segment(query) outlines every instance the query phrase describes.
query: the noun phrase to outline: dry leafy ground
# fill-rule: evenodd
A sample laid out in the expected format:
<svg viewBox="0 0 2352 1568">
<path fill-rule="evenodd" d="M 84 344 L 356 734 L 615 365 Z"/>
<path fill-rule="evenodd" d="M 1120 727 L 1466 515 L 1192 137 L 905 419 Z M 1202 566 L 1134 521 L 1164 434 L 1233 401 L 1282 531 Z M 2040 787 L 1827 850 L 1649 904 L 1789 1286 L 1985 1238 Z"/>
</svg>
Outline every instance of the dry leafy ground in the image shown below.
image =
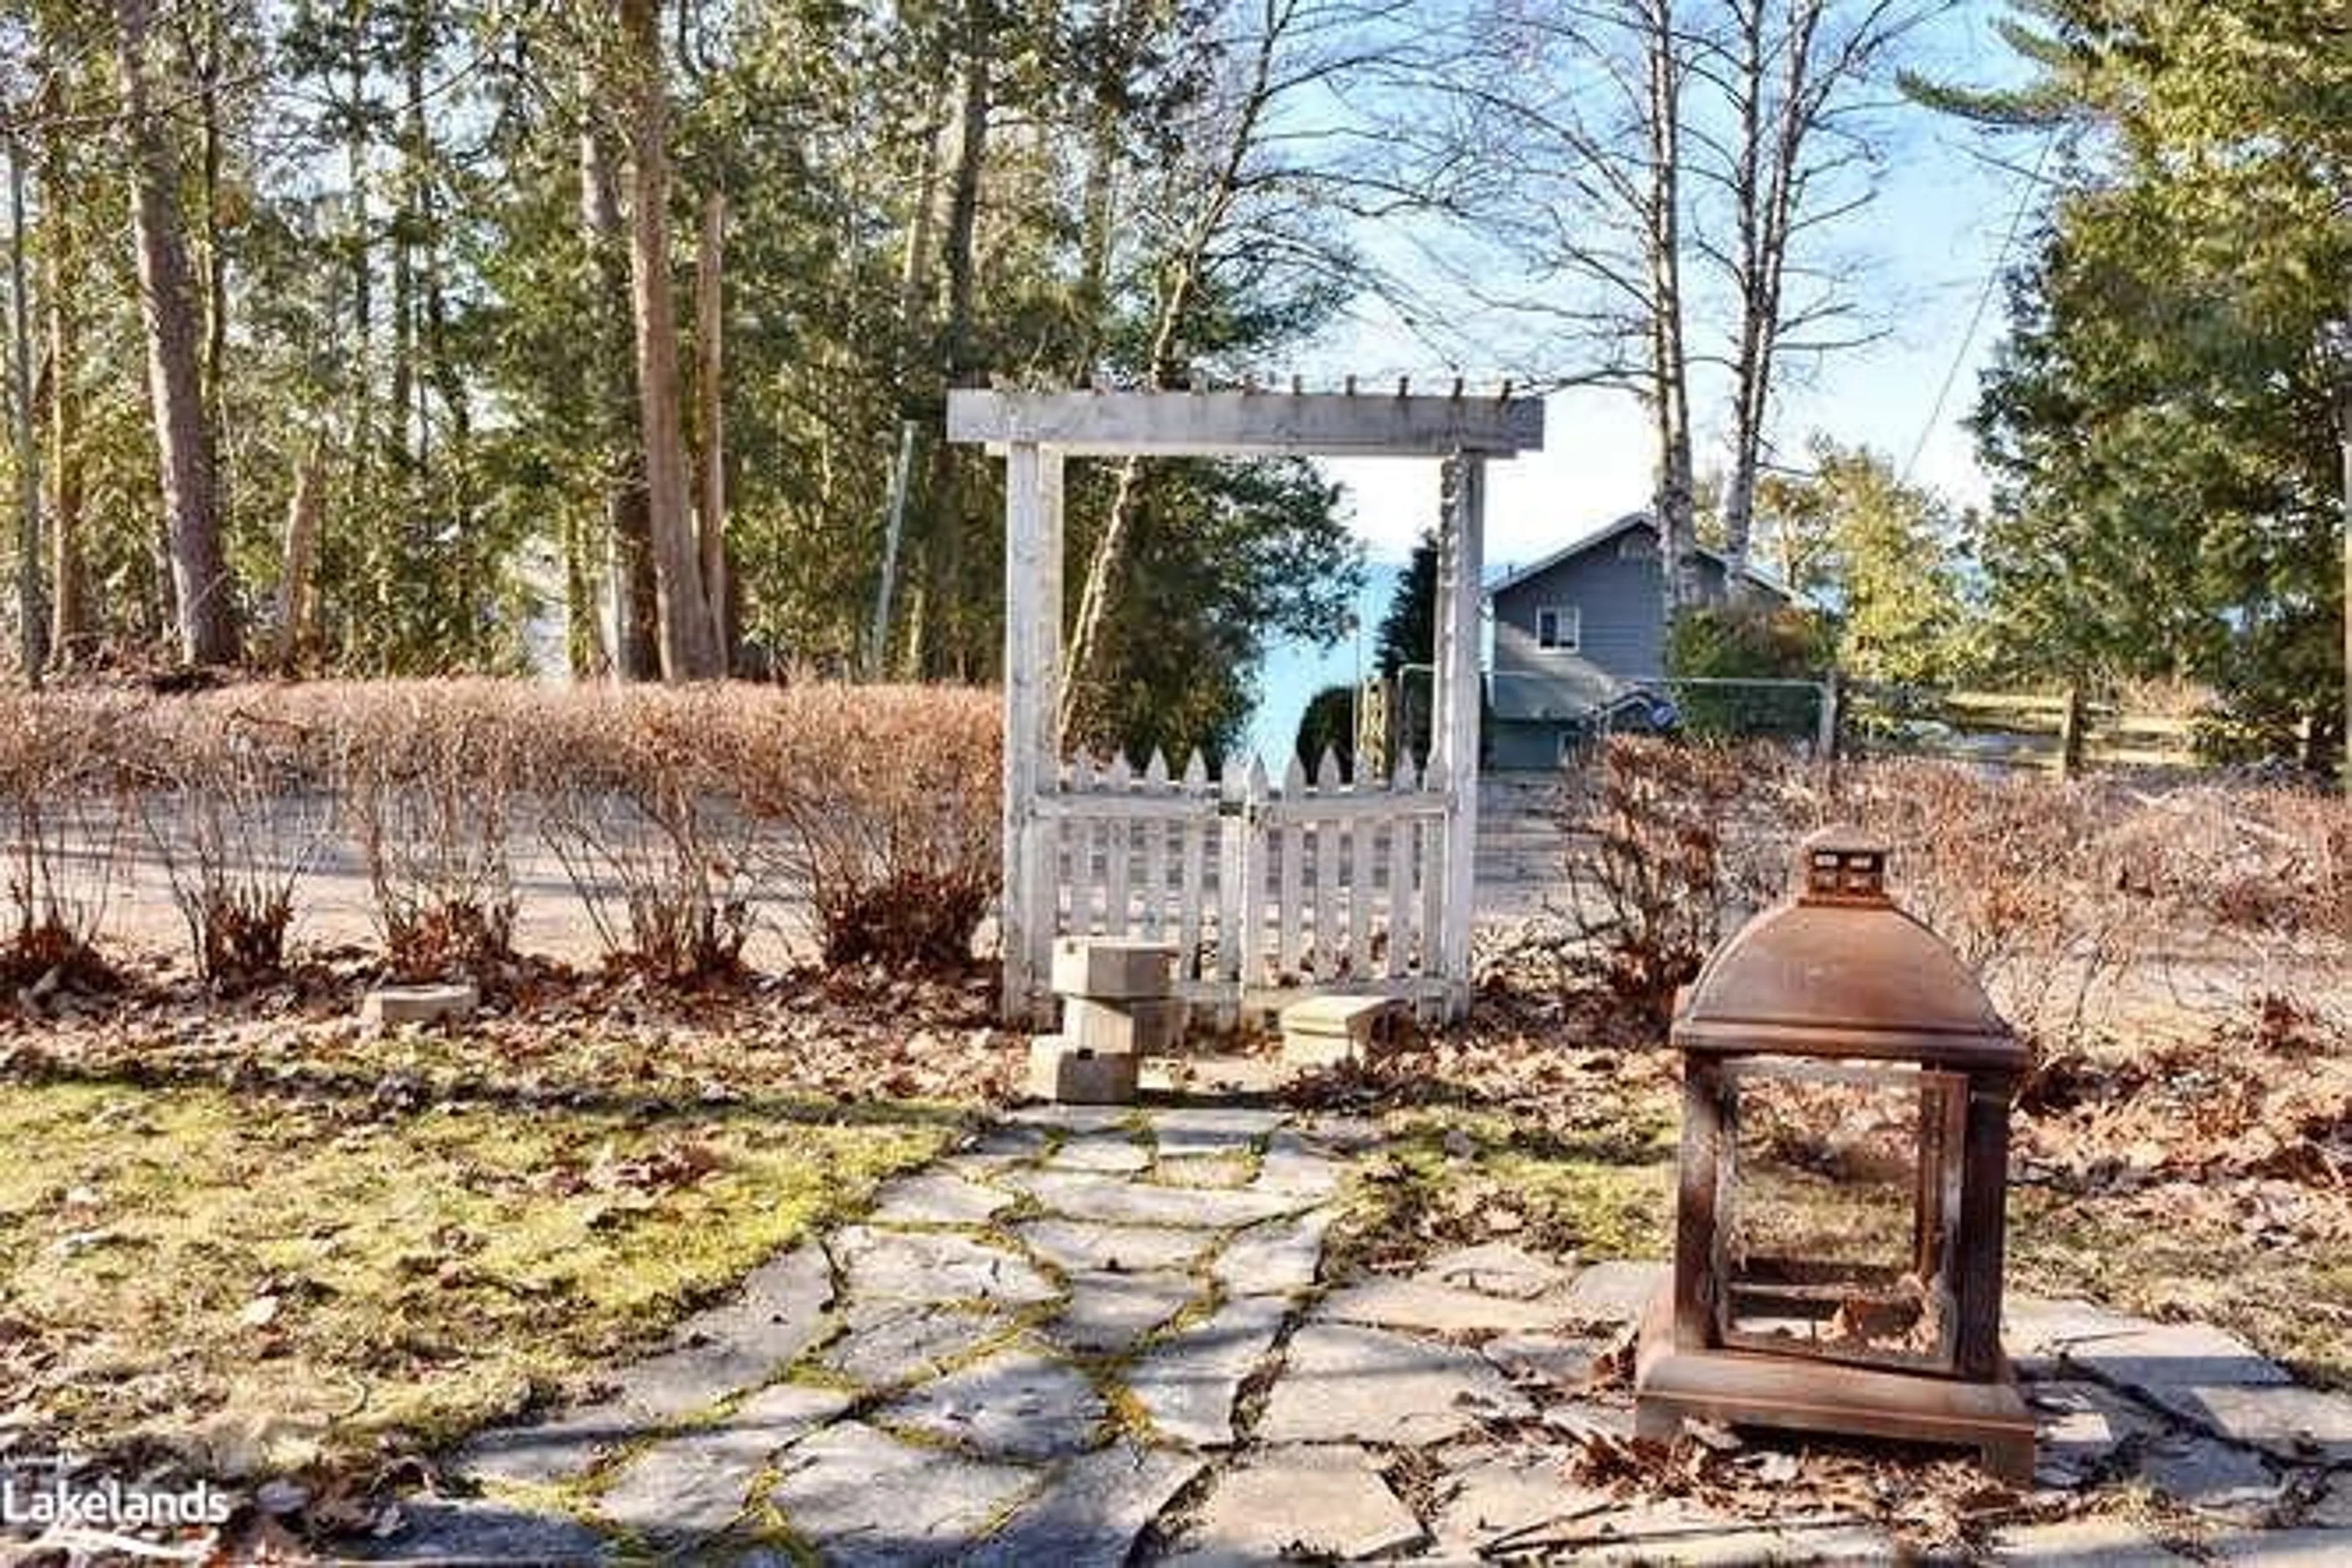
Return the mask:
<svg viewBox="0 0 2352 1568">
<path fill-rule="evenodd" d="M 75 1444 L 162 1450 L 215 1473 L 257 1467 L 361 1476 L 399 1469 L 447 1436 L 588 1380 L 805 1231 L 856 1210 L 881 1175 L 927 1158 L 1013 1088 L 1023 1044 L 990 1028 L 991 976 L 915 984 L 877 962 L 761 975 L 724 963 L 717 983 L 676 989 L 625 950 L 609 970 L 581 975 L 529 957 L 499 962 L 488 1014 L 464 1031 L 369 1035 L 353 1022 L 359 994 L 385 966 L 373 951 L 299 952 L 292 973 L 244 990 L 189 979 L 188 961 L 108 949 L 121 990 L 37 975 L 0 998 L 0 1450 Z M 1676 906 L 1691 894 L 1681 855 L 1703 841 L 1716 861 L 1705 895 L 1730 910 L 1767 891 L 1795 834 L 1832 816 L 1859 817 L 1895 841 L 1906 896 L 1979 966 L 2042 1052 L 2018 1120 L 2011 1279 L 2019 1289 L 2229 1326 L 2318 1384 L 2352 1385 L 2352 1007 L 2347 994 L 2352 821 L 2339 805 L 2283 792 L 1991 784 L 1950 769 L 1856 768 L 1836 782 L 1738 762 L 1631 802 L 1641 831 L 1663 830 L 1671 875 L 1644 871 Z M 1612 933 L 1570 921 L 1492 931 L 1475 1023 L 1302 1094 L 1380 1115 L 1391 1134 L 1347 1247 L 1387 1258 L 1503 1234 L 1590 1258 L 1663 1255 L 1671 1212 L 1675 1070 Z M 864 791 L 885 868 L 933 865 L 943 833 L 973 865 L 992 858 L 962 816 L 940 823 L 884 768 Z M 506 889 L 505 825 L 457 824 L 458 879 L 387 866 L 424 892 Z M 679 855 L 635 883 L 693 906 L 726 893 Z M 914 707 L 857 744 L 885 761 L 938 713 Z M 850 929 L 871 929 L 862 885 L 836 879 Z M 474 753 L 441 749 L 425 778 L 467 778 Z M 644 708 L 672 740 L 718 710 L 670 717 Z M 47 787 L 31 774 L 9 796 L 20 813 Z M 956 767 L 992 774 L 980 747 Z"/>
</svg>

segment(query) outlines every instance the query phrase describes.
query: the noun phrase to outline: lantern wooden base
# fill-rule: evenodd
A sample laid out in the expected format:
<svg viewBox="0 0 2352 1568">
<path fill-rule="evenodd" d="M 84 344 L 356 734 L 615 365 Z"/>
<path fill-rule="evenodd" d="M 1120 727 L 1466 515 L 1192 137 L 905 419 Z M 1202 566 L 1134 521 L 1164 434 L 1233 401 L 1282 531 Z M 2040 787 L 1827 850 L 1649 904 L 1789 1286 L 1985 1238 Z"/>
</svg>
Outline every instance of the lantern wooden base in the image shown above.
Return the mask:
<svg viewBox="0 0 2352 1568">
<path fill-rule="evenodd" d="M 1640 1436 L 1670 1440 L 1686 1416 L 1730 1426 L 1754 1426 L 1975 1447 L 1985 1468 L 1998 1479 L 2021 1488 L 2031 1484 L 2035 1462 L 2035 1424 L 2004 1363 L 1995 1382 L 1967 1382 L 1744 1351 L 1678 1348 L 1674 1342 L 1672 1284 L 1654 1297 L 1643 1321 L 1636 1368 L 1636 1423 Z"/>
</svg>

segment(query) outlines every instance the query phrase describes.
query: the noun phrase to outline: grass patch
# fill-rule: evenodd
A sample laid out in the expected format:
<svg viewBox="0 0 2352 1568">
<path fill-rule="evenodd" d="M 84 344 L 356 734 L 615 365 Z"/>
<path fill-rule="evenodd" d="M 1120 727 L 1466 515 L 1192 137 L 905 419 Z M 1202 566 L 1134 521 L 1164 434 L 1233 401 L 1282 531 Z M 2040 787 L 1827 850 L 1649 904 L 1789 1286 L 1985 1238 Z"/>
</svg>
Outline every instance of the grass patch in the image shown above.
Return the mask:
<svg viewBox="0 0 2352 1568">
<path fill-rule="evenodd" d="M 0 1095 L 0 1146 L 38 1153 L 0 1168 L 0 1318 L 21 1397 L 78 1446 L 100 1449 L 155 1439 L 216 1470 L 291 1467 L 407 1445 L 436 1446 L 577 1382 L 583 1373 L 650 1346 L 688 1309 L 723 1291 L 768 1256 L 864 1205 L 879 1179 L 938 1153 L 953 1120 L 922 1110 L 837 1110 L 818 1101 L 644 1111 L 465 1101 L 416 1105 L 176 1086 L 58 1081 L 9 1086 Z"/>
<path fill-rule="evenodd" d="M 1667 1118 L 1636 1106 L 1601 1130 L 1588 1132 L 1541 1127 L 1503 1112 L 1433 1107 L 1398 1111 L 1390 1117 L 1383 1158 L 1364 1174 L 1347 1221 L 1333 1236 L 1326 1275 L 1338 1279 L 1357 1266 L 1404 1262 L 1442 1247 L 1506 1237 L 1542 1250 L 1587 1258 L 1663 1256 L 1669 1244 L 1674 1196 L 1674 1131 Z"/>
<path fill-rule="evenodd" d="M 2198 1215 L 2152 1215 L 2038 1190 L 2011 1189 L 2008 1276 L 2011 1290 L 2058 1297 L 2080 1297 L 2114 1309 L 2164 1321 L 2210 1321 L 2237 1334 L 2310 1383 L 2330 1388 L 2352 1388 L 2352 1258 L 2326 1247 L 2284 1247 Z"/>
</svg>

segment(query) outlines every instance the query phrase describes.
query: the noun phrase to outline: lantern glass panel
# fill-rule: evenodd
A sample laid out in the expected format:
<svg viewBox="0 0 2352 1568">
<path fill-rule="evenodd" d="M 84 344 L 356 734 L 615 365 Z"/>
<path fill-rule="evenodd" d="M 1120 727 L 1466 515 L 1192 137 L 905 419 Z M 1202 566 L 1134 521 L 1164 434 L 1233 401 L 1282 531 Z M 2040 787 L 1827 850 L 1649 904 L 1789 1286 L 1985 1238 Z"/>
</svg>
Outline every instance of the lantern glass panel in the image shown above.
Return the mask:
<svg viewBox="0 0 2352 1568">
<path fill-rule="evenodd" d="M 1865 1364 L 1948 1371 L 1954 1364 L 1955 1305 L 1950 1264 L 1955 1253 L 1965 1080 L 1959 1076 L 1901 1064 L 1856 1065 L 1765 1057 L 1727 1064 L 1725 1138 L 1717 1206 L 1717 1330 L 1724 1344 Z"/>
</svg>

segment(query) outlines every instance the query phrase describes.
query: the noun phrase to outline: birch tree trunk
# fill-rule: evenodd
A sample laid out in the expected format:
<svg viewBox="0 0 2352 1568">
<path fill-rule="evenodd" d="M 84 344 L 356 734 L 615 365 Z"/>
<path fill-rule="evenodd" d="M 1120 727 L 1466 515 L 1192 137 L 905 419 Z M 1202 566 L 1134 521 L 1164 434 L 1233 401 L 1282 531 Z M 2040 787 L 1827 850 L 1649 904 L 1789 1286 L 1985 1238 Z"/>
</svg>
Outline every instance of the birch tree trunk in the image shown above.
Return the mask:
<svg viewBox="0 0 2352 1568">
<path fill-rule="evenodd" d="M 631 314 L 626 239 L 621 209 L 618 173 L 594 120 L 599 84 L 584 70 L 580 83 L 583 118 L 579 144 L 583 237 L 599 283 L 596 315 L 591 329 L 604 380 L 602 394 L 605 458 L 613 466 L 604 484 L 604 573 L 612 604 L 611 672 L 624 681 L 651 680 L 660 673 L 649 510 L 636 424 L 637 388 L 625 321 Z M 598 618 L 581 590 L 599 574 L 583 557 L 569 565 L 574 628 L 595 626 Z M 573 634 L 575 671 L 589 637 Z M 575 543 L 587 543 L 576 530 Z"/>
<path fill-rule="evenodd" d="M 710 679 L 719 674 L 717 644 L 689 507 L 676 309 L 670 275 L 667 211 L 668 192 L 667 103 L 657 0 L 620 0 L 630 162 L 630 267 L 638 398 L 663 679 L 673 682 Z"/>
<path fill-rule="evenodd" d="M 897 324 L 899 351 L 892 367 L 903 400 L 910 395 L 917 371 L 910 350 L 924 316 L 936 220 L 936 188 L 940 170 L 940 144 L 947 116 L 947 86 L 943 80 L 931 100 L 935 109 L 924 126 L 916 189 L 902 256 Z M 883 547 L 874 614 L 864 660 L 868 679 L 878 679 L 888 670 L 890 633 L 905 520 L 922 420 L 903 416 L 886 493 L 883 521 Z"/>
<path fill-rule="evenodd" d="M 1686 68 L 1675 31 L 1673 0 L 1644 0 L 1643 19 L 1647 89 L 1646 118 L 1649 160 L 1645 235 L 1650 290 L 1650 402 L 1659 453 L 1654 508 L 1660 546 L 1663 608 L 1668 626 L 1703 596 L 1696 551 L 1695 487 L 1681 262 L 1680 120 L 1682 89 Z"/>
<path fill-rule="evenodd" d="M 1258 141 L 1257 132 L 1274 92 L 1273 67 L 1284 35 L 1280 18 L 1290 14 L 1269 7 L 1227 142 L 1221 151 L 1211 182 L 1167 265 L 1144 374 L 1149 387 L 1169 386 L 1177 369 L 1183 331 L 1200 289 L 1208 247 L 1223 228 L 1242 187 L 1244 166 Z M 1131 456 L 1121 462 L 1112 500 L 1090 555 L 1064 660 L 1065 678 L 1055 717 L 1057 747 L 1066 745 L 1078 724 L 1088 694 L 1097 679 L 1111 597 L 1125 566 L 1141 492 L 1143 464 Z"/>
<path fill-rule="evenodd" d="M 1732 280 L 1738 299 L 1738 326 L 1733 353 L 1732 461 L 1727 479 L 1723 513 L 1727 583 L 1736 588 L 1748 566 L 1752 546 L 1754 507 L 1770 395 L 1784 325 L 1783 279 L 1806 174 L 1804 150 L 1847 66 L 1866 56 L 1878 43 L 1874 11 L 1853 44 L 1825 66 L 1817 66 L 1814 51 L 1827 0 L 1788 0 L 1779 32 L 1767 21 L 1768 0 L 1737 0 L 1738 52 L 1729 74 L 1739 122 L 1730 183 L 1739 240 L 1732 259 Z"/>
<path fill-rule="evenodd" d="M 131 204 L 149 364 L 149 376 L 181 653 L 191 664 L 230 665 L 239 657 L 236 601 L 222 547 L 211 431 L 205 417 L 200 373 L 198 306 L 177 192 L 177 173 L 163 113 L 151 104 L 150 46 L 153 0 L 115 0 L 117 60 L 126 130 L 131 143 Z"/>
</svg>

